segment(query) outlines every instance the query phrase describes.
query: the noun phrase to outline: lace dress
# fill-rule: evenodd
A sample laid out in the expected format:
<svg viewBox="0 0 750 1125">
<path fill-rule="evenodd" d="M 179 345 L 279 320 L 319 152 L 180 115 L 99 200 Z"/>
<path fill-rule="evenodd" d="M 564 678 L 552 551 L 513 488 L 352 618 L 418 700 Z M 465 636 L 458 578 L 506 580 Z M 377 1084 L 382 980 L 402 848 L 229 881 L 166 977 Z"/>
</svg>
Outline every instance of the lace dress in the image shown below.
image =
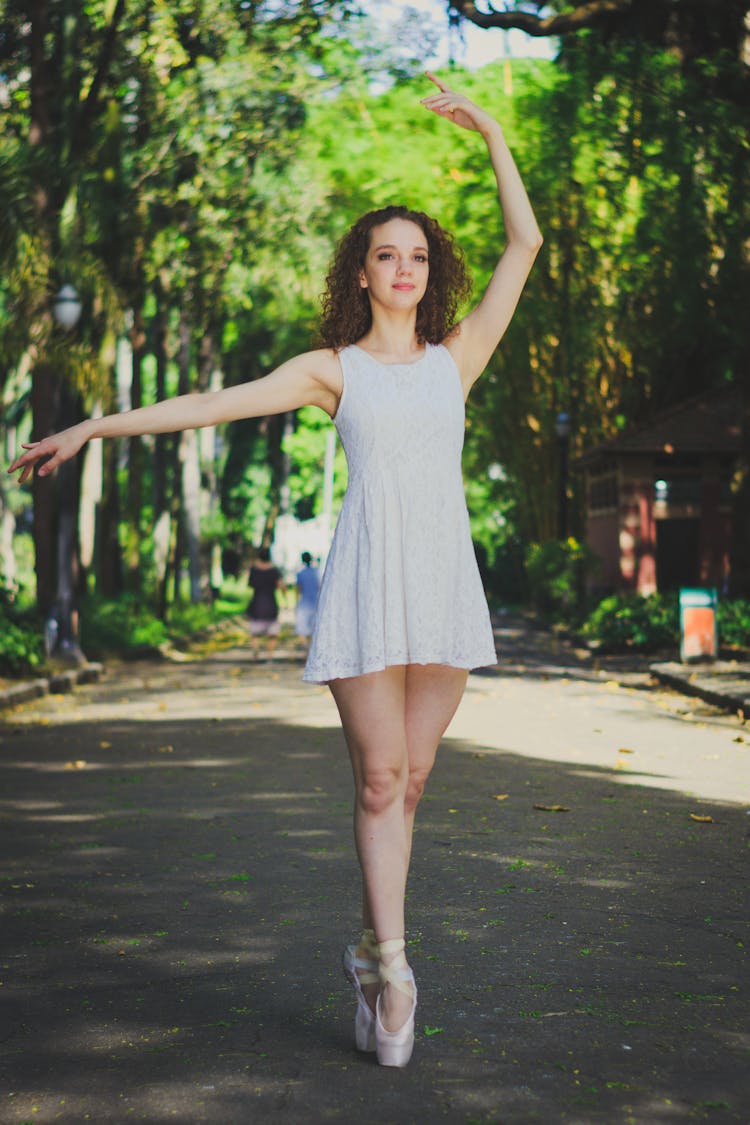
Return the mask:
<svg viewBox="0 0 750 1125">
<path fill-rule="evenodd" d="M 303 679 L 320 683 L 384 669 L 392 665 L 435 663 L 468 669 L 496 664 L 496 656 L 489 614 L 471 540 L 461 472 L 465 408 L 460 377 L 453 358 L 445 346 L 428 345 L 422 358 L 409 364 L 384 365 L 356 345 L 340 351 L 344 387 L 335 421 L 347 458 L 350 477 L 320 589 L 315 630 Z"/>
</svg>

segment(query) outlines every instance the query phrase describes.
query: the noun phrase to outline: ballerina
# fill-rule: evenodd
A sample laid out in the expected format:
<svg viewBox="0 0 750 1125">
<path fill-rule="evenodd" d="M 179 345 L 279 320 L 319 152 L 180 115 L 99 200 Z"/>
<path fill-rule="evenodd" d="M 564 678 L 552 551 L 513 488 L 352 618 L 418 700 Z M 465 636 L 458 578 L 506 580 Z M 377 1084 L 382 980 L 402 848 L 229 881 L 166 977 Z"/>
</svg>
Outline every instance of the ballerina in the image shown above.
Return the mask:
<svg viewBox="0 0 750 1125">
<path fill-rule="evenodd" d="M 362 877 L 363 929 L 359 941 L 344 950 L 344 969 L 356 992 L 355 1038 L 358 1049 L 376 1052 L 380 1065 L 405 1067 L 413 1050 L 417 988 L 406 958 L 404 903 L 415 813 L 442 737 L 461 700 L 470 669 L 496 663 L 493 632 L 472 545 L 461 475 L 465 401 L 509 324 L 543 238 L 498 120 L 430 73 L 437 91 L 421 100 L 426 109 L 458 127 L 478 132 L 486 145 L 497 183 L 507 242 L 480 302 L 459 322 L 456 309 L 470 288 L 461 254 L 437 222 L 421 212 L 394 205 L 364 215 L 342 239 L 327 280 L 321 331 L 324 347 L 295 356 L 259 380 L 215 392 L 186 395 L 124 413 L 90 420 L 26 446 L 10 467 L 24 482 L 34 470 L 44 477 L 74 455 L 91 439 L 172 432 L 316 406 L 334 419 L 349 463 L 349 482 L 321 586 L 314 631 L 303 678 L 329 685 L 340 715 L 354 778 L 354 835 Z"/>
</svg>

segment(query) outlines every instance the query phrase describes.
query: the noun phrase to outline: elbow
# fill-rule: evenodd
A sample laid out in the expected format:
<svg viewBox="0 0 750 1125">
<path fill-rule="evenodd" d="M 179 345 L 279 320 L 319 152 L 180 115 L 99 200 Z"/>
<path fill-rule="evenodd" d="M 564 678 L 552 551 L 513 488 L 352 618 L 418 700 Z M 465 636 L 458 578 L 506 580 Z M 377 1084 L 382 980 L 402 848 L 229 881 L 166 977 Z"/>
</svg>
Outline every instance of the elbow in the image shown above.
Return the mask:
<svg viewBox="0 0 750 1125">
<path fill-rule="evenodd" d="M 543 245 L 543 237 L 538 228 L 530 231 L 519 233 L 509 240 L 509 245 L 513 245 L 521 252 L 528 256 L 532 262 Z"/>
<path fill-rule="evenodd" d="M 528 241 L 528 250 L 535 258 L 542 246 L 544 241 L 543 236 L 540 230 L 537 227 L 535 231 Z"/>
</svg>

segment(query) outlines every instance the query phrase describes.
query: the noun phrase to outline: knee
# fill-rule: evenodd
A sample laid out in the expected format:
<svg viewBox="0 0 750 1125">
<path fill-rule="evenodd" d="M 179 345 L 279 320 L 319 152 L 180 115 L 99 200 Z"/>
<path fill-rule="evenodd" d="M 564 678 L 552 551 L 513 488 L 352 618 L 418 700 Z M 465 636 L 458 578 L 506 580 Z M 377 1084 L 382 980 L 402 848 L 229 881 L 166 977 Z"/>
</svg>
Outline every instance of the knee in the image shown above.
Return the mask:
<svg viewBox="0 0 750 1125">
<path fill-rule="evenodd" d="M 394 766 L 367 771 L 364 775 L 358 791 L 358 800 L 363 811 L 373 814 L 383 813 L 389 809 L 396 801 L 403 800 L 407 782 L 407 774 L 404 768 Z"/>
<path fill-rule="evenodd" d="M 409 774 L 405 799 L 405 812 L 409 814 L 413 813 L 417 806 L 423 794 L 428 776 L 430 771 L 422 769 L 412 769 Z"/>
</svg>

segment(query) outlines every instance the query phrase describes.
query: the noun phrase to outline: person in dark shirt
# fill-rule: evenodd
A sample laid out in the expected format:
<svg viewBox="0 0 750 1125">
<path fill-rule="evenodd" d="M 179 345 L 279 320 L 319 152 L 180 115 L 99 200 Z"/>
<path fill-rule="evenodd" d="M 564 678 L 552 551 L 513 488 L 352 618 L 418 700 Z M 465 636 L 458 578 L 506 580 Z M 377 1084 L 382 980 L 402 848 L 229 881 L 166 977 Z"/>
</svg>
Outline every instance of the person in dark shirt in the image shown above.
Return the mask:
<svg viewBox="0 0 750 1125">
<path fill-rule="evenodd" d="M 249 584 L 254 593 L 248 606 L 249 629 L 253 639 L 252 652 L 254 657 L 260 655 L 260 647 L 264 640 L 266 656 L 270 659 L 274 653 L 280 628 L 277 591 L 283 588 L 282 575 L 271 560 L 269 548 L 262 547 L 258 549 L 256 560 L 249 573 Z"/>
</svg>

